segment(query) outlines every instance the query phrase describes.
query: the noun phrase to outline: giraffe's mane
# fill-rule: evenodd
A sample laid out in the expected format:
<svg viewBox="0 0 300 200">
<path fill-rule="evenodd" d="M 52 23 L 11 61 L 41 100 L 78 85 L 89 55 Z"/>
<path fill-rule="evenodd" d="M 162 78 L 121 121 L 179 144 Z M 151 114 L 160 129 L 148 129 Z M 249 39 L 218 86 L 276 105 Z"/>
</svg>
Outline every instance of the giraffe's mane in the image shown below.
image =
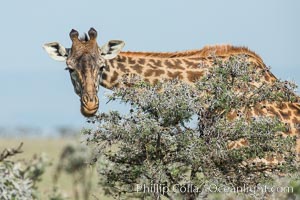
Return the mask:
<svg viewBox="0 0 300 200">
<path fill-rule="evenodd" d="M 244 54 L 249 55 L 256 58 L 256 59 L 261 60 L 260 56 L 258 55 L 254 52 L 250 50 L 246 47 L 238 47 L 230 45 L 215 45 L 211 46 L 205 46 L 204 48 L 196 50 L 183 51 L 171 52 L 129 52 L 131 51 L 125 52 L 121 52 L 121 55 L 125 56 L 136 57 L 146 57 L 167 58 L 171 58 L 190 57 L 207 57 L 212 55 L 221 56 L 226 56 L 234 54 Z"/>
<path fill-rule="evenodd" d="M 131 52 L 133 51 L 121 52 L 122 57 L 123 56 L 136 57 L 149 57 L 166 58 L 170 58 L 187 57 L 191 57 L 191 56 L 199 54 L 199 51 L 201 50 L 189 50 L 187 51 L 166 52 Z"/>
</svg>

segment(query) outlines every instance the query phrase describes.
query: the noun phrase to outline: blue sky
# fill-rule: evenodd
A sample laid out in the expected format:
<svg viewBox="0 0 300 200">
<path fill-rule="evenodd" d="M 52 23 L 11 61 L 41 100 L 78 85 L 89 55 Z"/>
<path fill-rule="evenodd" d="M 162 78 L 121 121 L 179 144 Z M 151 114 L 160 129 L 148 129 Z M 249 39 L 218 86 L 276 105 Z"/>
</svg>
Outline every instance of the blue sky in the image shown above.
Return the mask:
<svg viewBox="0 0 300 200">
<path fill-rule="evenodd" d="M 208 1 L 194 0 L 181 1 L 177 0 L 160 0 L 142 1 L 138 0 L 120 1 L 113 0 L 109 1 L 61 1 L 57 0 L 47 1 L 30 0 L 24 1 L 11 0 L 2 2 L 0 10 L 1 38 L 0 54 L 1 58 L 0 71 L 0 126 L 30 126 L 44 128 L 66 125 L 77 127 L 85 126 L 85 118 L 81 116 L 79 109 L 79 98 L 74 94 L 68 72 L 64 70 L 65 64 L 51 60 L 43 50 L 42 45 L 47 42 L 58 41 L 68 48 L 71 42 L 68 36 L 70 30 L 74 28 L 82 33 L 93 27 L 98 30 L 98 41 L 100 45 L 112 39 L 120 39 L 125 41 L 126 45 L 124 50 L 139 51 L 175 51 L 201 48 L 209 44 L 231 44 L 239 46 L 246 46 L 258 53 L 264 60 L 266 64 L 272 67 L 272 72 L 281 79 L 293 80 L 300 85 L 300 61 L 299 57 L 300 35 L 299 21 L 300 17 L 300 2 L 295 0 L 254 0 L 250 1 L 230 0 L 225 1 L 217 0 Z M 100 110 L 105 111 L 114 109 L 122 110 L 124 105 L 112 104 L 105 104 L 104 91 L 102 87 L 100 93 Z"/>
</svg>

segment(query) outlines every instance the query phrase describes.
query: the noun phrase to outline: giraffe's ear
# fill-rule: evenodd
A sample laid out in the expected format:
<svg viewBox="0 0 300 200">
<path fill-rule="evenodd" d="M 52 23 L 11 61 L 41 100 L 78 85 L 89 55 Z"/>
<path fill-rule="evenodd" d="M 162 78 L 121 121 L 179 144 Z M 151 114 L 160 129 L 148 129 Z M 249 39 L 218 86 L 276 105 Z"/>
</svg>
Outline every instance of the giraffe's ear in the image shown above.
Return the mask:
<svg viewBox="0 0 300 200">
<path fill-rule="evenodd" d="M 67 59 L 68 55 L 70 49 L 67 49 L 65 48 L 60 44 L 56 42 L 50 42 L 52 43 L 47 43 L 43 45 L 43 47 L 50 57 L 55 60 L 60 61 L 65 61 Z"/>
<path fill-rule="evenodd" d="M 116 57 L 120 52 L 124 46 L 126 44 L 122 41 L 118 40 L 111 40 L 100 49 L 102 57 L 105 59 L 112 59 Z"/>
</svg>

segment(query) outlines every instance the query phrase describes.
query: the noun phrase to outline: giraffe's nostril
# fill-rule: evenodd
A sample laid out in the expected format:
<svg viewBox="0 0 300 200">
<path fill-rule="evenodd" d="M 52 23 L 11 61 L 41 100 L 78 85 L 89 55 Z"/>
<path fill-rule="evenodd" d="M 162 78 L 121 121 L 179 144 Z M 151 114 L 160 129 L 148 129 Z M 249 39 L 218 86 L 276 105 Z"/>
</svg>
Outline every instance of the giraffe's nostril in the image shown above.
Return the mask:
<svg viewBox="0 0 300 200">
<path fill-rule="evenodd" d="M 84 95 L 82 98 L 82 100 L 84 103 L 88 103 L 88 98 L 89 100 L 88 95 Z"/>
</svg>

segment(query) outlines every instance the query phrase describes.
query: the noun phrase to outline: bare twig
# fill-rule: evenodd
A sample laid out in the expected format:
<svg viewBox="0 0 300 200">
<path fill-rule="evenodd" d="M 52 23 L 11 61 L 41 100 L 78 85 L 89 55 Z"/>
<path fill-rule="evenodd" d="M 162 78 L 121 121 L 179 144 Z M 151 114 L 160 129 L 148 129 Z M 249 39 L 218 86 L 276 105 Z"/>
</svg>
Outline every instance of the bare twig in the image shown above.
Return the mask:
<svg viewBox="0 0 300 200">
<path fill-rule="evenodd" d="M 13 155 L 24 152 L 21 150 L 21 149 L 23 145 L 23 142 L 21 142 L 19 146 L 17 148 L 7 149 L 7 148 L 3 150 L 3 151 L 0 155 L 0 162 L 7 158 L 11 156 L 15 156 Z"/>
</svg>

